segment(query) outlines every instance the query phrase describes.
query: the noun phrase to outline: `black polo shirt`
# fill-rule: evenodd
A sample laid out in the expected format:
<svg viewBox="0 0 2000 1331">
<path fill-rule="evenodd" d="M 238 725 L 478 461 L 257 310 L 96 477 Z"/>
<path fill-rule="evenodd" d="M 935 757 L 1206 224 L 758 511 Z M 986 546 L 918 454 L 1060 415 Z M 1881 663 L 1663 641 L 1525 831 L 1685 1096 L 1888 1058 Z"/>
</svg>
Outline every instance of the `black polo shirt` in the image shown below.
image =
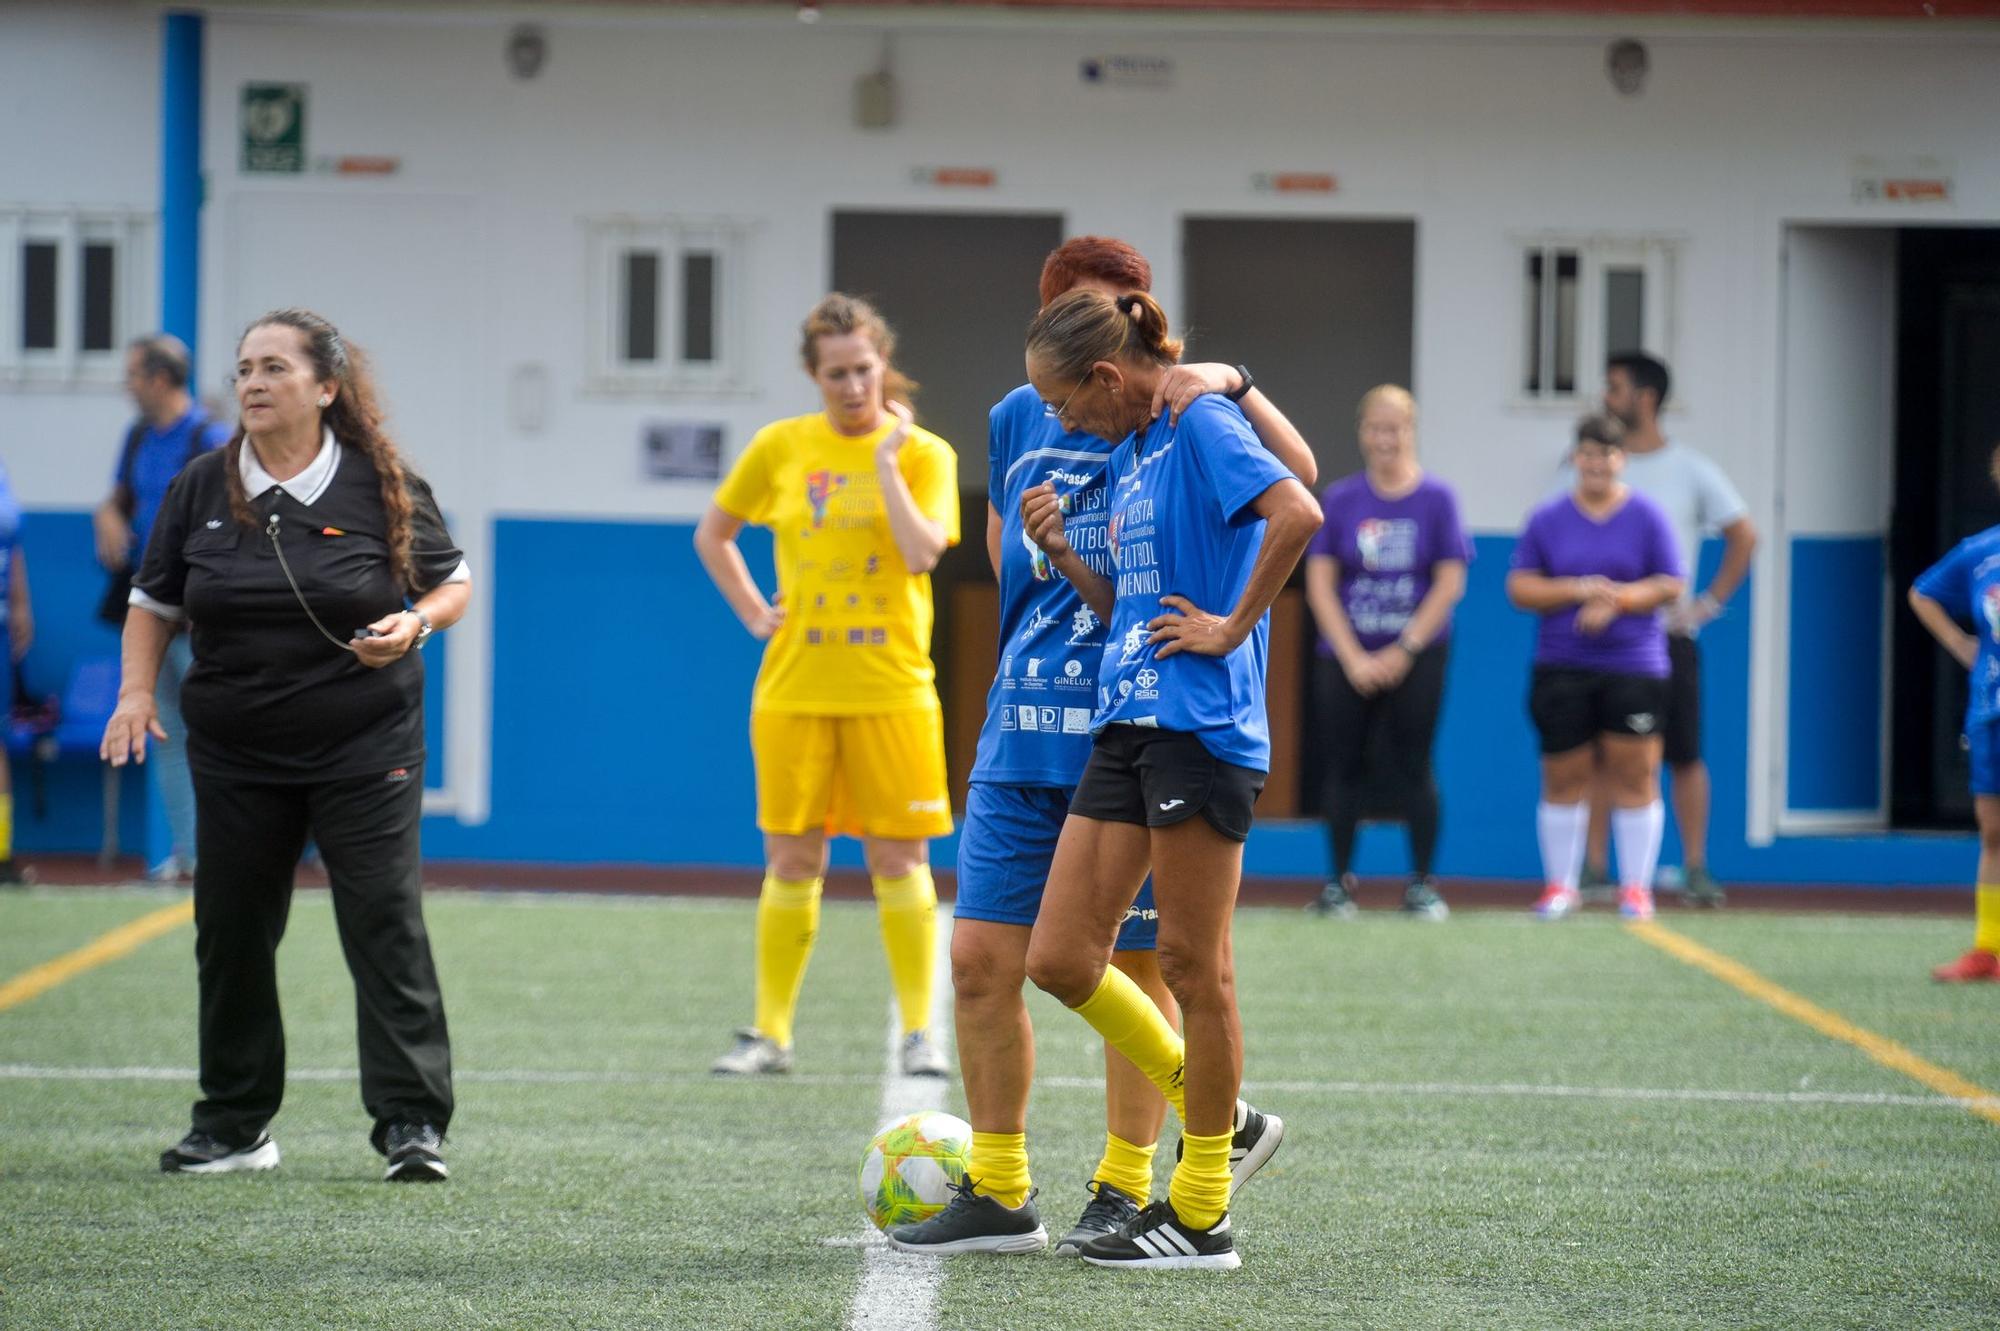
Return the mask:
<svg viewBox="0 0 2000 1331">
<path fill-rule="evenodd" d="M 249 495 L 257 525 L 247 530 L 231 518 L 225 480 L 238 450 L 220 449 L 195 459 L 178 475 L 161 506 L 132 595 L 134 604 L 170 618 L 182 612 L 190 627 L 194 662 L 181 694 L 190 765 L 198 773 L 246 781 L 300 782 L 342 778 L 414 766 L 424 758 L 423 662 L 417 650 L 378 670 L 323 637 L 300 604 L 300 594 L 329 633 L 342 640 L 453 577 L 464 566 L 426 483 L 411 475 L 413 587 L 399 587 L 391 569 L 377 472 L 361 450 L 341 445 L 327 435 L 305 502 L 275 483 Z M 295 594 L 276 555 L 276 541 L 299 587 Z"/>
</svg>

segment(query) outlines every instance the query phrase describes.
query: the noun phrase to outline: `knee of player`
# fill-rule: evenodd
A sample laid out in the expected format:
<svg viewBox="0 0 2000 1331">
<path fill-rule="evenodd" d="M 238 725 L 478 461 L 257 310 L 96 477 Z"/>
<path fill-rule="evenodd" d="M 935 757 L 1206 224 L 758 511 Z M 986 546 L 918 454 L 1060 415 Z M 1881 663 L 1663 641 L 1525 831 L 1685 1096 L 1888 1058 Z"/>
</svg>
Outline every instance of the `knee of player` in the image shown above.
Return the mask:
<svg viewBox="0 0 2000 1331">
<path fill-rule="evenodd" d="M 1095 992 L 1102 978 L 1103 962 L 1084 950 L 1043 939 L 1039 933 L 1031 943 L 1026 960 L 1026 976 L 1039 988 L 1069 1007 L 1075 1007 L 1087 1001 Z"/>
<path fill-rule="evenodd" d="M 1175 937 L 1163 930 L 1159 938 L 1157 952 L 1160 971 L 1167 986 L 1182 1008 L 1196 1007 L 1219 996 L 1233 984 L 1233 970 L 1226 949 L 1216 941 Z"/>
<path fill-rule="evenodd" d="M 991 947 L 965 943 L 955 934 L 951 952 L 951 972 L 954 991 L 960 999 L 976 1002 L 993 997 L 1019 993 L 1027 978 L 1026 956 L 1020 952 L 1005 954 Z"/>
</svg>

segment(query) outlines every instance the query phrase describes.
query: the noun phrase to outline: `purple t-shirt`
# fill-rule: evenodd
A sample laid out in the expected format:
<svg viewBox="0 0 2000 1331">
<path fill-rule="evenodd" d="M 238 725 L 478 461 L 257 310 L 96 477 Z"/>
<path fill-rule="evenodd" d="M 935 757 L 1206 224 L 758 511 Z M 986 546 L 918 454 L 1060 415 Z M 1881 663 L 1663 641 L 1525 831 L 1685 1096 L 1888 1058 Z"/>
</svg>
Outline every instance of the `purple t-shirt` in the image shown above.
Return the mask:
<svg viewBox="0 0 2000 1331">
<path fill-rule="evenodd" d="M 1598 575 L 1623 584 L 1658 575 L 1685 577 L 1672 527 L 1661 507 L 1633 489 L 1624 504 L 1602 521 L 1591 519 L 1567 493 L 1533 510 L 1512 555 L 1509 568 L 1562 578 Z M 1600 634 L 1581 634 L 1574 625 L 1580 606 L 1570 605 L 1542 615 L 1534 661 L 1538 665 L 1562 666 L 1664 678 L 1670 673 L 1665 630 L 1659 611 L 1617 616 Z"/>
<path fill-rule="evenodd" d="M 1321 499 L 1325 522 L 1308 549 L 1308 555 L 1330 557 L 1338 562 L 1338 596 L 1361 645 L 1370 652 L 1396 641 L 1431 588 L 1433 568 L 1442 561 L 1472 561 L 1472 548 L 1463 528 L 1455 494 L 1447 484 L 1426 474 L 1409 494 L 1391 500 L 1376 494 L 1363 471 L 1329 486 Z M 1321 657 L 1332 657 L 1332 646 L 1320 635 L 1317 645 Z M 1442 642 L 1450 633 L 1449 620 L 1436 636 Z"/>
</svg>

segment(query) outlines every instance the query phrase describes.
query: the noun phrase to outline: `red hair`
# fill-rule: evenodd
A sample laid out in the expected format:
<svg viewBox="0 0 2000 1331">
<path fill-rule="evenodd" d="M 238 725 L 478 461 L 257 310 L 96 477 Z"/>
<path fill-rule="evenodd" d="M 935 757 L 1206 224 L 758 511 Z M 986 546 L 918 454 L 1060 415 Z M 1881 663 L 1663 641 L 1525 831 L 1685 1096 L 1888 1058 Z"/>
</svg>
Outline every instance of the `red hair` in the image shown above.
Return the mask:
<svg viewBox="0 0 2000 1331">
<path fill-rule="evenodd" d="M 1093 235 L 1070 238 L 1047 256 L 1040 279 L 1040 300 L 1045 306 L 1087 280 L 1106 282 L 1127 292 L 1150 292 L 1153 271 L 1146 258 L 1130 244 L 1114 238 Z"/>
</svg>

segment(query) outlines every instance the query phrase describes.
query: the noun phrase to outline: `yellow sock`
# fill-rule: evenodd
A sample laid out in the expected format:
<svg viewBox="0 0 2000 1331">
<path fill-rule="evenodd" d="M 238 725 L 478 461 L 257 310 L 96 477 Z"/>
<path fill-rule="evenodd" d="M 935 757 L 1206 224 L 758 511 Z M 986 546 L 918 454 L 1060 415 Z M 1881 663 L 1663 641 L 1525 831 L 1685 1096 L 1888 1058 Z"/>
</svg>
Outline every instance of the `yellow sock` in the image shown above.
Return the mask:
<svg viewBox="0 0 2000 1331">
<path fill-rule="evenodd" d="M 936 894 L 929 865 L 920 865 L 899 878 L 874 877 L 873 886 L 878 908 L 880 929 L 905 1036 L 928 1027 L 934 986 L 936 946 Z"/>
<path fill-rule="evenodd" d="M 1009 1209 L 1017 1209 L 1027 1200 L 1031 1187 L 1025 1133 L 987 1133 L 974 1131 L 968 1173 L 975 1180 L 975 1192 L 992 1198 Z"/>
<path fill-rule="evenodd" d="M 1169 1199 L 1176 1214 L 1186 1225 L 1201 1229 L 1209 1229 L 1227 1212 L 1231 1179 L 1229 1161 L 1232 1133 L 1226 1132 L 1213 1136 L 1199 1136 L 1189 1133 L 1182 1134 L 1183 1155 L 1170 1180 Z"/>
<path fill-rule="evenodd" d="M 1156 1146 L 1152 1144 L 1142 1146 L 1126 1141 L 1114 1133 L 1107 1132 L 1105 1152 L 1092 1179 L 1116 1188 L 1144 1207 L 1150 1200 Z"/>
<path fill-rule="evenodd" d="M 1151 999 L 1126 973 L 1107 965 L 1097 990 L 1074 1010 L 1109 1043 L 1146 1074 L 1184 1120 L 1184 1043 Z"/>
<path fill-rule="evenodd" d="M 10 793 L 0 793 L 0 861 L 11 859 L 13 850 L 13 799 Z"/>
<path fill-rule="evenodd" d="M 764 878 L 757 910 L 755 1024 L 758 1030 L 781 1046 L 790 1047 L 798 997 L 819 926 L 822 878 L 790 882 L 771 874 Z"/>
<path fill-rule="evenodd" d="M 1979 884 L 1976 889 L 1976 918 L 1974 948 L 2000 955 L 2000 884 Z"/>
</svg>

